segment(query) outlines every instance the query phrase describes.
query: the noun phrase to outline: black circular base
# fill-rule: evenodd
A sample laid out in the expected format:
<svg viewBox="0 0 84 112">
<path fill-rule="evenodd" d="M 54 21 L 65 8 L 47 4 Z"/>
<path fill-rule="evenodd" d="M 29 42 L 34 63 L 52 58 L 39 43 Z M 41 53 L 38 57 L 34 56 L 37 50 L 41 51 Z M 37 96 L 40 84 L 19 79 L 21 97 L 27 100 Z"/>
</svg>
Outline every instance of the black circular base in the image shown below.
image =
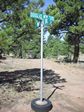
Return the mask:
<svg viewBox="0 0 84 112">
<path fill-rule="evenodd" d="M 51 102 L 47 99 L 43 99 L 43 101 L 48 102 L 46 103 L 41 105 L 36 102 L 40 101 L 39 97 L 38 99 L 36 99 L 32 100 L 31 104 L 31 108 L 36 112 L 49 112 L 52 108 L 53 107 Z"/>
</svg>

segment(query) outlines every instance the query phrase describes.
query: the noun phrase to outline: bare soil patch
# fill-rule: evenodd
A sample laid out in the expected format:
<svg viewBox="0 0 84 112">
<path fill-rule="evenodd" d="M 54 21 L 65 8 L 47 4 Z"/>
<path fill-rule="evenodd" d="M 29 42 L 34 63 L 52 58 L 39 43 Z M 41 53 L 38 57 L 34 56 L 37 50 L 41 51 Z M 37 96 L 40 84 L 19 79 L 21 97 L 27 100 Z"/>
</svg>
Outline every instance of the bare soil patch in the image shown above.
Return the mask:
<svg viewBox="0 0 84 112">
<path fill-rule="evenodd" d="M 39 97 L 40 79 L 40 60 L 38 59 L 14 59 L 10 58 L 12 59 L 0 60 L 0 112 L 33 112 L 30 105 L 32 99 L 37 98 Z M 78 65 L 72 64 L 56 63 L 55 61 L 51 60 L 44 59 L 44 91 L 43 91 L 45 99 L 46 98 L 48 98 L 52 101 L 53 105 L 53 109 L 50 111 L 53 112 L 84 112 L 84 64 L 76 64 Z"/>
</svg>

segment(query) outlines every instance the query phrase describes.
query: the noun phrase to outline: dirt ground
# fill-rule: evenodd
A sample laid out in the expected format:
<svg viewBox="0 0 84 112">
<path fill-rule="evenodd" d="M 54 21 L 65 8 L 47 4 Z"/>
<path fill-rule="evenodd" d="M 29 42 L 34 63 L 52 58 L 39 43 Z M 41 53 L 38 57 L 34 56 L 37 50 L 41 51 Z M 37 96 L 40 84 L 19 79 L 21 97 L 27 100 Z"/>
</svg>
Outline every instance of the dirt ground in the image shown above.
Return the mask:
<svg viewBox="0 0 84 112">
<path fill-rule="evenodd" d="M 33 112 L 31 108 L 31 100 L 39 97 L 40 77 L 40 60 L 38 59 L 15 59 L 9 58 L 11 59 L 1 60 L 0 61 L 0 112 Z M 53 60 L 44 59 L 44 80 L 43 87 L 44 87 L 43 91 L 44 97 L 50 99 L 53 105 L 53 110 L 52 108 L 51 112 L 84 112 L 84 63 L 75 65 L 76 64 L 72 64 L 58 63 Z"/>
</svg>

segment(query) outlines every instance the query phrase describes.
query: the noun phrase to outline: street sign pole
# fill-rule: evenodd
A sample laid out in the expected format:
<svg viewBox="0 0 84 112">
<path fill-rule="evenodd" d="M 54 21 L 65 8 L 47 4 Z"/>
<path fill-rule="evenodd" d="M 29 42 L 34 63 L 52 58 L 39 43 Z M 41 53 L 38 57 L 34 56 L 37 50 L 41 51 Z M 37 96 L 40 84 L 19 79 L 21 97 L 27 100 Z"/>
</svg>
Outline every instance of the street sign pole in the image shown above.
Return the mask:
<svg viewBox="0 0 84 112">
<path fill-rule="evenodd" d="M 43 33 L 44 26 L 51 24 L 54 20 L 54 17 L 53 16 L 49 16 L 44 14 L 32 13 L 30 13 L 30 17 L 34 18 L 35 19 L 36 19 L 41 22 L 40 26 L 41 24 L 41 52 L 40 50 L 41 54 L 41 63 L 40 67 L 41 65 L 40 72 L 40 98 L 39 98 L 32 100 L 31 104 L 31 108 L 36 112 L 49 112 L 52 108 L 53 107 L 51 101 L 50 103 L 49 99 L 47 99 L 43 98 L 43 37 L 44 31 Z M 39 27 L 39 24 L 37 24 L 37 27 Z"/>
<path fill-rule="evenodd" d="M 43 26 L 44 24 L 42 20 L 41 22 L 41 67 L 40 80 L 40 84 L 41 82 L 40 87 L 41 85 L 40 90 L 40 100 L 42 103 L 43 97 Z"/>
</svg>

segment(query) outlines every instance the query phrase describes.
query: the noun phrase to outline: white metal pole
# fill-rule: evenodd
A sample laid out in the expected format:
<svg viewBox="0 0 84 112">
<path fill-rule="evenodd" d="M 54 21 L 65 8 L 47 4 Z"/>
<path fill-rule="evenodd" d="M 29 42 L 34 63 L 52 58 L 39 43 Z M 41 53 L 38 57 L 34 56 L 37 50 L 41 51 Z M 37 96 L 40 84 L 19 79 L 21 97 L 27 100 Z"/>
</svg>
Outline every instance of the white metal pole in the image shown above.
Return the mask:
<svg viewBox="0 0 84 112">
<path fill-rule="evenodd" d="M 41 66 L 40 79 L 40 100 L 42 103 L 43 95 L 43 21 L 41 21 Z"/>
</svg>

